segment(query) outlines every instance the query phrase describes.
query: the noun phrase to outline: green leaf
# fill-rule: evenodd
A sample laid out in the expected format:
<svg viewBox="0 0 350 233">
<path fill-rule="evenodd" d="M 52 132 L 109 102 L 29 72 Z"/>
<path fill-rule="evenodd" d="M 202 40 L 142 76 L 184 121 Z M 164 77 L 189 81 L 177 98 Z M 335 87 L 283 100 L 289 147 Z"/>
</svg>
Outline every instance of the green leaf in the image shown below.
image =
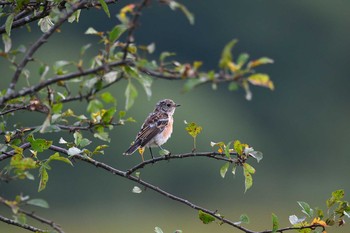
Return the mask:
<svg viewBox="0 0 350 233">
<path fill-rule="evenodd" d="M 104 141 L 110 142 L 109 133 L 107 132 L 98 132 L 94 134 L 94 137 Z"/>
<path fill-rule="evenodd" d="M 233 81 L 232 83 L 231 81 L 228 87 L 229 92 L 230 91 L 234 91 L 238 90 L 239 87 L 237 83 Z"/>
<path fill-rule="evenodd" d="M 120 25 L 116 25 L 109 34 L 109 40 L 112 44 L 113 43 L 127 30 L 127 27 L 125 25 L 121 24 Z"/>
<path fill-rule="evenodd" d="M 85 34 L 91 35 L 89 34 L 98 35 L 100 34 L 98 31 L 91 27 L 89 27 L 85 32 Z"/>
<path fill-rule="evenodd" d="M 54 25 L 50 18 L 50 16 L 45 16 L 47 17 L 42 18 L 38 21 L 38 25 L 39 25 L 42 32 L 45 33 L 49 31 Z"/>
<path fill-rule="evenodd" d="M 112 103 L 116 104 L 116 100 L 113 95 L 109 92 L 105 92 L 101 94 L 101 99 L 106 103 Z"/>
<path fill-rule="evenodd" d="M 271 64 L 275 62 L 270 58 L 266 57 L 261 57 L 263 58 L 260 58 L 256 60 L 250 62 L 249 61 L 248 68 L 252 68 L 258 66 L 266 64 Z"/>
<path fill-rule="evenodd" d="M 195 87 L 201 84 L 207 80 L 195 79 L 188 79 L 185 83 L 183 87 L 183 91 L 185 92 L 189 92 L 190 91 Z"/>
<path fill-rule="evenodd" d="M 26 203 L 31 205 L 36 206 L 43 208 L 49 208 L 49 205 L 45 200 L 41 199 L 30 199 L 32 200 L 28 200 Z"/>
<path fill-rule="evenodd" d="M 100 101 L 96 99 L 94 99 L 90 101 L 87 107 L 87 111 L 91 113 L 95 113 L 99 111 L 103 108 L 103 103 Z"/>
<path fill-rule="evenodd" d="M 278 232 L 277 231 L 279 227 L 279 223 L 278 218 L 273 212 L 272 215 L 272 233 Z"/>
<path fill-rule="evenodd" d="M 2 40 L 4 44 L 4 52 L 7 53 L 11 50 L 12 45 L 12 41 L 10 37 L 7 34 L 3 34 L 2 36 Z"/>
<path fill-rule="evenodd" d="M 269 90 L 274 90 L 274 85 L 272 81 L 270 79 L 269 75 L 265 74 L 257 73 L 258 74 L 254 74 L 248 77 L 247 80 L 253 85 L 265 87 L 271 89 Z"/>
<path fill-rule="evenodd" d="M 332 193 L 332 194 L 331 198 L 326 201 L 327 205 L 328 209 L 329 208 L 334 205 L 334 204 L 338 202 L 344 197 L 345 193 L 343 189 L 339 189 L 341 190 L 337 190 L 333 192 Z"/>
<path fill-rule="evenodd" d="M 249 224 L 249 220 L 250 222 L 248 215 L 244 214 L 243 213 L 240 217 L 240 222 L 242 223 Z"/>
<path fill-rule="evenodd" d="M 14 154 L 16 155 L 12 156 L 10 163 L 10 166 L 14 167 L 22 171 L 29 169 L 33 169 L 37 168 L 37 162 L 31 158 L 25 158 L 21 155 L 23 154 Z"/>
<path fill-rule="evenodd" d="M 193 122 L 189 123 L 188 123 L 185 129 L 186 129 L 187 132 L 194 138 L 202 131 L 202 127 Z"/>
<path fill-rule="evenodd" d="M 234 150 L 240 155 L 244 154 L 243 153 L 243 147 L 240 141 L 239 140 L 235 140 L 234 143 Z"/>
<path fill-rule="evenodd" d="M 173 53 L 165 51 L 166 52 L 162 52 L 160 55 L 160 59 L 159 57 L 160 63 L 163 63 L 166 58 L 171 56 L 175 56 L 176 54 L 177 53 Z"/>
<path fill-rule="evenodd" d="M 243 171 L 245 179 L 245 192 L 252 186 L 253 182 L 252 174 L 244 167 L 243 166 Z"/>
<path fill-rule="evenodd" d="M 140 74 L 139 77 L 136 78 L 143 87 L 147 96 L 147 97 L 149 101 L 152 95 L 151 84 L 152 86 L 153 79 L 149 77 L 146 75 L 144 75 Z"/>
<path fill-rule="evenodd" d="M 232 53 L 231 51 L 234 46 L 238 41 L 237 39 L 233 39 L 225 46 L 222 52 L 221 59 L 219 63 L 219 67 L 222 68 L 226 68 L 228 67 L 228 63 L 232 62 Z"/>
<path fill-rule="evenodd" d="M 125 107 L 126 111 L 130 109 L 133 106 L 134 102 L 138 95 L 138 91 L 137 90 L 130 80 L 129 80 L 128 84 L 126 88 L 125 93 L 126 100 Z"/>
<path fill-rule="evenodd" d="M 311 209 L 308 203 L 300 201 L 297 202 L 302 209 L 302 212 L 305 214 L 309 217 L 313 217 L 313 209 Z"/>
<path fill-rule="evenodd" d="M 52 112 L 55 114 L 57 114 L 61 113 L 63 106 L 63 104 L 61 103 L 55 103 L 57 104 L 53 104 L 52 108 Z"/>
<path fill-rule="evenodd" d="M 215 219 L 213 216 L 212 216 L 206 213 L 201 210 L 199 210 L 199 218 L 204 224 L 208 224 L 216 220 Z"/>
<path fill-rule="evenodd" d="M 226 149 L 224 151 L 227 158 L 231 158 L 230 151 L 230 146 L 231 142 L 229 142 L 224 148 Z"/>
<path fill-rule="evenodd" d="M 27 141 L 31 144 L 31 148 L 35 151 L 40 152 L 42 152 L 46 150 L 52 145 L 52 141 L 48 141 L 44 139 L 34 139 L 33 135 L 32 134 L 27 137 Z"/>
<path fill-rule="evenodd" d="M 243 166 L 244 169 L 247 169 L 245 170 L 251 174 L 254 174 L 256 170 L 250 165 L 248 163 L 244 163 Z"/>
<path fill-rule="evenodd" d="M 185 15 L 189 21 L 192 26 L 194 23 L 194 16 L 184 5 L 177 2 L 173 0 L 171 0 L 169 3 L 170 8 L 173 10 L 180 9 Z"/>
<path fill-rule="evenodd" d="M 162 229 L 158 227 L 155 227 L 155 231 L 154 229 L 155 233 L 163 233 Z"/>
<path fill-rule="evenodd" d="M 242 53 L 238 56 L 237 61 L 237 65 L 241 67 L 242 66 L 247 62 L 249 58 L 249 54 L 245 53 Z"/>
<path fill-rule="evenodd" d="M 103 0 L 99 0 L 100 3 L 103 9 L 109 18 L 110 18 L 110 14 L 109 9 L 105 1 Z"/>
<path fill-rule="evenodd" d="M 97 146 L 93 152 L 93 154 L 99 154 L 97 153 L 104 154 L 104 150 L 103 152 L 104 149 L 110 147 L 107 145 L 100 145 L 98 146 Z"/>
<path fill-rule="evenodd" d="M 170 154 L 170 152 L 168 150 L 164 149 L 163 149 L 159 151 L 160 156 L 166 156 Z"/>
<path fill-rule="evenodd" d="M 55 160 L 57 161 L 61 161 L 66 163 L 72 166 L 74 165 L 72 163 L 68 158 L 60 156 L 60 155 L 57 151 L 56 153 L 50 156 L 48 160 L 48 162 Z"/>
<path fill-rule="evenodd" d="M 41 166 L 39 170 L 40 181 L 39 184 L 38 192 L 39 192 L 45 189 L 49 178 L 46 168 L 43 166 Z"/>
<path fill-rule="evenodd" d="M 222 178 L 225 178 L 225 176 L 228 170 L 230 163 L 228 162 L 226 163 L 222 166 L 220 170 L 220 174 Z"/>
<path fill-rule="evenodd" d="M 236 173 L 237 164 L 233 164 L 232 170 L 232 174 L 235 175 Z"/>
<path fill-rule="evenodd" d="M 15 14 L 16 13 L 13 13 L 9 15 L 6 20 L 5 25 L 5 30 L 8 36 L 12 35 L 11 34 L 11 31 L 14 18 Z"/>
</svg>

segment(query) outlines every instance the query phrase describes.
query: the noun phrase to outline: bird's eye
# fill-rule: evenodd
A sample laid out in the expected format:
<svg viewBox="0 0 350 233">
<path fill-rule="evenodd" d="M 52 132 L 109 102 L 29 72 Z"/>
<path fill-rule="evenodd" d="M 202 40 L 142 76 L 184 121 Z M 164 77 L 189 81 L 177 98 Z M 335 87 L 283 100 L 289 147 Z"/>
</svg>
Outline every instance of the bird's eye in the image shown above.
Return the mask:
<svg viewBox="0 0 350 233">
<path fill-rule="evenodd" d="M 168 102 L 167 107 L 171 107 L 171 103 L 170 105 Z"/>
</svg>

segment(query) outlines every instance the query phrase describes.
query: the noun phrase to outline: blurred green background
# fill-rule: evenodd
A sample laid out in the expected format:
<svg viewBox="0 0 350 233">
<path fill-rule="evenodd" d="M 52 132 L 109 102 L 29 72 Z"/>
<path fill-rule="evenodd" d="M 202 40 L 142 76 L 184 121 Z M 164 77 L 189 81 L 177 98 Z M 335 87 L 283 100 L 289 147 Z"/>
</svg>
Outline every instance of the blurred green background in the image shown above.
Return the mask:
<svg viewBox="0 0 350 233">
<path fill-rule="evenodd" d="M 248 52 L 252 58 L 267 56 L 275 60 L 275 64 L 263 67 L 260 71 L 270 74 L 277 89 L 272 92 L 262 88 L 253 88 L 253 101 L 245 101 L 244 91 L 229 92 L 224 84 L 215 92 L 208 86 L 202 86 L 189 93 L 180 93 L 183 83 L 158 80 L 154 81 L 152 98 L 149 102 L 139 86 L 140 94 L 134 107 L 127 113 L 138 122 L 115 128 L 111 135 L 112 141 L 104 156 L 95 158 L 121 169 L 126 169 L 140 162 L 141 158 L 136 154 L 129 157 L 122 156 L 137 132 L 144 119 L 153 108 L 155 103 L 162 98 L 171 98 L 182 105 L 175 113 L 175 128 L 172 139 L 164 146 L 174 154 L 188 152 L 192 149 L 192 139 L 185 131 L 184 120 L 196 122 L 204 128 L 198 139 L 198 151 L 211 151 L 210 141 L 228 141 L 239 139 L 264 153 L 264 159 L 259 164 L 251 163 L 257 170 L 252 188 L 244 194 L 244 182 L 240 169 L 235 177 L 228 173 L 225 179 L 220 178 L 219 170 L 223 163 L 202 158 L 164 162 L 149 166 L 141 171 L 141 177 L 165 190 L 212 210 L 217 210 L 227 218 L 238 221 L 240 214 L 247 213 L 252 222 L 246 227 L 256 230 L 271 229 L 271 212 L 278 216 L 282 226 L 289 226 L 288 216 L 294 214 L 302 216 L 296 201 L 306 201 L 313 207 L 325 208 L 325 201 L 335 189 L 343 188 L 349 193 L 349 162 L 350 110 L 349 106 L 350 2 L 343 0 L 313 0 L 305 1 L 283 0 L 251 0 L 191 1 L 181 1 L 196 15 L 196 23 L 192 27 L 180 11 L 173 11 L 156 3 L 144 10 L 141 20 L 141 27 L 137 29 L 136 38 L 139 44 L 156 43 L 156 54 L 165 51 L 177 52 L 176 59 L 182 62 L 203 61 L 205 70 L 216 68 L 223 46 L 234 37 L 240 40 L 233 53 Z M 34 181 L 0 183 L 0 195 L 9 198 L 21 192 L 34 198 L 44 198 L 50 203 L 50 209 L 37 212 L 63 225 L 66 232 L 152 232 L 156 225 L 168 233 L 181 228 L 184 233 L 195 232 L 240 232 L 225 225 L 221 226 L 215 224 L 205 225 L 200 222 L 196 211 L 149 190 L 136 194 L 130 192 L 135 184 L 78 161 L 73 168 L 61 163 L 54 164 L 47 188 L 41 193 L 37 192 L 38 178 Z M 98 42 L 97 38 L 83 34 L 90 25 L 98 30 L 110 30 L 117 22 L 115 15 L 123 5 L 133 1 L 122 1 L 109 7 L 113 15 L 109 20 L 103 11 L 90 10 L 82 12 L 80 23 L 65 25 L 37 55 L 48 63 L 58 60 L 77 60 L 81 45 Z M 33 33 L 14 29 L 12 37 L 16 44 L 31 43 L 38 37 L 36 25 L 32 24 Z M 25 125 L 41 124 L 45 117 L 35 113 L 15 114 L 15 121 L 20 120 Z M 117 97 L 119 110 L 124 109 L 126 81 L 108 89 Z M 2 74 L 1 90 L 6 87 L 11 75 L 7 61 L 1 60 L 0 67 Z M 0 222 L 0 233 L 26 232 Z M 86 102 L 69 106 L 77 112 L 85 112 Z M 349 232 L 349 225 L 342 228 L 331 228 L 329 232 Z M 65 133 L 64 138 L 72 140 L 73 136 Z M 0 212 L 10 214 L 2 206 Z M 95 45 L 90 52 L 96 51 L 99 46 Z M 53 135 L 56 145 L 59 137 Z"/>
</svg>

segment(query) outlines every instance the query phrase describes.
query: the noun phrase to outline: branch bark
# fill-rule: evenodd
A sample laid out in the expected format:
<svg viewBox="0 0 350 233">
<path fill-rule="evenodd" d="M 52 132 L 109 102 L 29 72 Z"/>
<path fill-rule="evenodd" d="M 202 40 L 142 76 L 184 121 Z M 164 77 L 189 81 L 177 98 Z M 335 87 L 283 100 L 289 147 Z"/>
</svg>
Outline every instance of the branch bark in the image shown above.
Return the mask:
<svg viewBox="0 0 350 233">
<path fill-rule="evenodd" d="M 51 232 L 48 230 L 43 230 L 27 224 L 22 224 L 15 221 L 11 219 L 9 219 L 0 215 L 0 221 L 4 222 L 11 225 L 19 227 L 23 229 L 28 230 L 34 232 L 43 232 L 41 233 L 47 232 Z"/>
</svg>

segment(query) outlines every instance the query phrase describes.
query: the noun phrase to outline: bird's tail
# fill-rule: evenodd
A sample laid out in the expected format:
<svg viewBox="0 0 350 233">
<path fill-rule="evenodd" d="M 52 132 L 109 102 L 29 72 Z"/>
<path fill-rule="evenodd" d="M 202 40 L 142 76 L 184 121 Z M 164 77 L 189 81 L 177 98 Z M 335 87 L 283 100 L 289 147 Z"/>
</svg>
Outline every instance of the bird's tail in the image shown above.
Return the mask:
<svg viewBox="0 0 350 233">
<path fill-rule="evenodd" d="M 127 150 L 127 151 L 122 154 L 124 155 L 130 155 L 134 153 L 140 146 L 141 145 L 141 141 L 139 140 L 138 140 L 132 144 Z"/>
</svg>

